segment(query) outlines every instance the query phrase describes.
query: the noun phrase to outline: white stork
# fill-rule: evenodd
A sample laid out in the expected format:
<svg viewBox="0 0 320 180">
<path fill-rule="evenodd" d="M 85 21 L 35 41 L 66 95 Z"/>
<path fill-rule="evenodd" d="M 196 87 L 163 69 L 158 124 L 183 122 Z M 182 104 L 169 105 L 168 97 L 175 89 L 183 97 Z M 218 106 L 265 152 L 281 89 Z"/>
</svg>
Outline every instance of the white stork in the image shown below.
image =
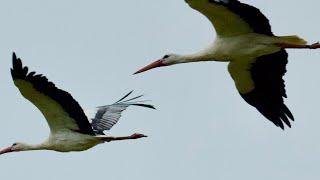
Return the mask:
<svg viewBox="0 0 320 180">
<path fill-rule="evenodd" d="M 284 129 L 284 123 L 291 127 L 289 119 L 294 120 L 293 115 L 284 103 L 283 97 L 286 97 L 285 87 L 283 77 L 286 71 L 286 67 L 288 55 L 285 48 L 316 49 L 320 47 L 320 43 L 315 43 L 311 45 L 307 45 L 306 41 L 296 36 L 276 36 L 272 33 L 270 24 L 268 19 L 256 8 L 236 0 L 186 0 L 190 7 L 198 11 L 207 17 L 211 22 L 215 28 L 217 34 L 214 43 L 204 50 L 194 54 L 188 55 L 167 54 L 162 58 L 139 70 L 135 74 L 143 72 L 157 67 L 166 66 L 182 63 L 206 61 L 220 61 L 229 62 L 228 70 L 235 82 L 236 87 L 243 99 L 248 103 L 253 106 L 268 119 L 274 123 L 275 125 Z"/>
<path fill-rule="evenodd" d="M 129 93 L 114 104 L 105 106 L 98 107 L 94 117 L 91 123 L 78 103 L 69 93 L 58 88 L 43 75 L 32 72 L 28 73 L 28 67 L 23 66 L 21 60 L 13 53 L 13 66 L 11 72 L 14 83 L 18 88 L 23 96 L 36 106 L 42 113 L 46 119 L 50 129 L 50 135 L 48 139 L 41 144 L 33 145 L 22 143 L 15 143 L 11 146 L 4 149 L 0 150 L 0 154 L 12 152 L 35 150 L 52 150 L 60 152 L 83 151 L 105 142 L 140 138 L 148 136 L 141 134 L 134 134 L 130 136 L 120 137 L 116 137 L 104 136 L 103 130 L 110 130 L 112 126 L 116 124 L 121 116 L 121 112 L 131 105 L 140 106 L 154 109 L 153 105 L 144 104 L 140 101 L 132 101 L 141 97 L 139 96 L 125 100 L 132 92 Z"/>
</svg>

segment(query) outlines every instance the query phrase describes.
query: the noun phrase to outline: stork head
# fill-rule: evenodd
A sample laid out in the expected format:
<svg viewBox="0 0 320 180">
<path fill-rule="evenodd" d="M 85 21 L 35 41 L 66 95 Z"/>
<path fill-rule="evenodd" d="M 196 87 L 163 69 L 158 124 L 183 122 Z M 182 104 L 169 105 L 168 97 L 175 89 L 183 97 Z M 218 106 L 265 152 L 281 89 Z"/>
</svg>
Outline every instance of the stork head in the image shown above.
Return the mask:
<svg viewBox="0 0 320 180">
<path fill-rule="evenodd" d="M 14 143 L 10 146 L 1 150 L 0 151 L 0 155 L 3 154 L 12 152 L 16 152 L 23 151 L 28 149 L 28 146 L 26 144 L 17 142 L 18 143 Z"/>
<path fill-rule="evenodd" d="M 155 68 L 160 67 L 167 66 L 175 64 L 183 63 L 184 61 L 184 57 L 176 54 L 167 54 L 160 59 L 142 68 L 133 74 L 138 74 Z"/>
</svg>

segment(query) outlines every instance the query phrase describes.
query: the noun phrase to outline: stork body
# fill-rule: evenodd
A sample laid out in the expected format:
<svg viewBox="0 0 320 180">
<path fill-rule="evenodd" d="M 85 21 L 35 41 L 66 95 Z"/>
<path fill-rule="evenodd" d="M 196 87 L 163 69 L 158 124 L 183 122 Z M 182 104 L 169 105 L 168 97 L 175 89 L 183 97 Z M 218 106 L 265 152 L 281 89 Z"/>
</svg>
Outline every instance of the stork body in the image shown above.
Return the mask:
<svg viewBox="0 0 320 180">
<path fill-rule="evenodd" d="M 12 152 L 35 150 L 52 150 L 60 152 L 83 151 L 105 142 L 140 138 L 148 136 L 141 134 L 134 134 L 130 136 L 117 137 L 107 136 L 103 135 L 105 130 L 110 130 L 118 121 L 123 111 L 130 106 L 140 106 L 154 109 L 153 105 L 144 104 L 143 101 L 134 101 L 142 96 L 139 96 L 128 99 L 127 98 L 132 92 L 132 91 L 115 103 L 110 105 L 97 107 L 93 117 L 91 118 L 86 115 L 78 103 L 70 94 L 58 88 L 43 75 L 28 71 L 28 67 L 22 65 L 21 59 L 17 58 L 15 54 L 13 54 L 13 68 L 10 70 L 15 84 L 18 88 L 22 95 L 32 103 L 39 109 L 46 119 L 50 129 L 50 134 L 47 140 L 40 144 L 34 145 L 23 143 L 15 143 L 11 146 L 4 149 L 0 150 L 0 154 Z"/>
<path fill-rule="evenodd" d="M 284 129 L 284 123 L 291 127 L 289 119 L 294 120 L 293 115 L 284 103 L 283 99 L 286 95 L 283 77 L 286 71 L 286 67 L 288 56 L 285 48 L 312 49 L 320 48 L 320 44 L 316 43 L 309 45 L 302 39 L 297 36 L 275 36 L 272 32 L 268 19 L 255 7 L 242 3 L 237 0 L 186 0 L 190 7 L 200 12 L 208 18 L 215 28 L 216 32 L 216 38 L 212 45 L 200 52 L 193 54 L 187 55 L 167 54 L 162 58 L 139 70 L 135 74 L 144 72 L 154 68 L 182 63 L 198 62 L 203 61 L 216 61 L 229 62 L 228 70 L 235 83 L 237 89 L 244 100 L 255 108 L 278 127 Z"/>
<path fill-rule="evenodd" d="M 249 59 L 252 61 L 254 61 L 255 56 L 260 56 L 273 53 L 278 51 L 282 48 L 274 44 L 284 42 L 280 37 L 272 37 L 259 34 L 255 33 L 249 33 L 251 34 L 246 34 L 233 37 L 223 37 L 217 36 L 217 37 L 212 45 L 197 53 L 189 55 L 177 55 L 182 56 L 181 59 L 184 59 L 182 63 L 194 62 L 203 61 L 210 61 L 231 62 L 238 62 L 236 61 L 243 62 L 245 58 L 246 60 Z"/>
<path fill-rule="evenodd" d="M 51 150 L 61 152 L 82 151 L 87 150 L 97 145 L 105 142 L 105 141 L 101 136 L 101 138 L 97 136 L 88 135 L 67 130 L 63 130 L 56 133 L 52 133 L 50 134 L 48 139 L 42 143 L 34 145 L 22 143 L 17 143 L 12 146 L 14 147 L 10 147 L 13 151 L 15 148 L 20 149 L 16 151 L 40 150 Z"/>
</svg>

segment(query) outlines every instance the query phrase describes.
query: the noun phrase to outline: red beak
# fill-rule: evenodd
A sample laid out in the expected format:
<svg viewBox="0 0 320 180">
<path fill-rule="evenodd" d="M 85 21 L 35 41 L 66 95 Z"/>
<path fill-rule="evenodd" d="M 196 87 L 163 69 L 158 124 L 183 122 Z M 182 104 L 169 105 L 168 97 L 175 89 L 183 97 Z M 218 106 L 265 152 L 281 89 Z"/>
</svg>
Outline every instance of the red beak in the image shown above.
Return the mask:
<svg viewBox="0 0 320 180">
<path fill-rule="evenodd" d="M 0 155 L 11 152 L 13 152 L 11 145 L 10 147 L 8 147 L 4 149 L 0 150 Z"/>
<path fill-rule="evenodd" d="M 161 60 L 158 60 L 146 66 L 134 73 L 134 75 L 140 73 L 147 71 L 154 68 L 165 66 L 167 66 L 167 65 L 163 63 L 163 59 L 159 59 Z"/>
</svg>

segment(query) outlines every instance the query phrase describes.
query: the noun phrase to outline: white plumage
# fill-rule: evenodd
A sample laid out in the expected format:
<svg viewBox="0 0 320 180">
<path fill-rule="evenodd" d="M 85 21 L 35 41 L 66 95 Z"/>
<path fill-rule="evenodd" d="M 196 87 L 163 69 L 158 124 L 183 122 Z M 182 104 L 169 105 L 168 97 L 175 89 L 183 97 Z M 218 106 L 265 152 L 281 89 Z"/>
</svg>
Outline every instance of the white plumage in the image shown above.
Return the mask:
<svg viewBox="0 0 320 180">
<path fill-rule="evenodd" d="M 141 138 L 146 136 L 142 134 L 134 134 L 130 136 L 119 137 L 101 136 L 104 130 L 109 130 L 112 126 L 118 122 L 122 111 L 131 105 L 141 106 L 154 109 L 153 105 L 144 104 L 140 101 L 131 101 L 142 96 L 139 96 L 126 100 L 125 100 L 132 92 L 129 93 L 119 101 L 111 105 L 99 107 L 91 124 L 80 106 L 69 93 L 58 88 L 44 76 L 33 72 L 29 72 L 28 67 L 22 65 L 22 61 L 13 54 L 13 68 L 10 70 L 15 84 L 23 96 L 36 106 L 44 116 L 47 121 L 50 128 L 50 134 L 47 140 L 40 144 L 33 145 L 22 143 L 15 143 L 11 146 L 4 149 L 0 150 L 0 154 L 11 152 L 34 150 L 52 150 L 61 152 L 80 151 L 86 150 L 98 144 L 112 141 Z"/>
<path fill-rule="evenodd" d="M 137 71 L 136 74 L 158 67 L 166 66 L 183 63 L 206 61 L 216 61 L 229 62 L 228 70 L 235 83 L 236 87 L 243 99 L 258 110 L 262 114 L 280 128 L 284 129 L 284 123 L 291 127 L 289 119 L 294 120 L 293 115 L 284 103 L 283 99 L 286 95 L 283 77 L 286 71 L 286 67 L 288 55 L 285 48 L 315 49 L 320 48 L 320 44 L 316 43 L 308 46 L 305 41 L 297 36 L 275 36 L 272 31 L 268 19 L 256 8 L 247 4 L 242 3 L 237 0 L 185 0 L 190 7 L 198 11 L 208 18 L 216 30 L 216 38 L 212 45 L 200 52 L 188 55 L 168 54 L 162 58 Z"/>
</svg>

